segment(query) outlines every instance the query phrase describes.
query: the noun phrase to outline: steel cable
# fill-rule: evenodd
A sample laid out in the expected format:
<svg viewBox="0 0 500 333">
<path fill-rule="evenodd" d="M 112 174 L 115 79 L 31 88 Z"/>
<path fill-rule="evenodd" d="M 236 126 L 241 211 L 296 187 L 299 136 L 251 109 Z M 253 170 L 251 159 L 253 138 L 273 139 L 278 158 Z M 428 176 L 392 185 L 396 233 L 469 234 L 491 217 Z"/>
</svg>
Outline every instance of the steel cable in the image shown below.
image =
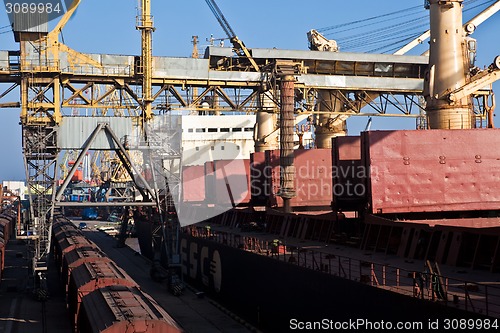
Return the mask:
<svg viewBox="0 0 500 333">
<path fill-rule="evenodd" d="M 359 49 L 366 49 L 368 47 L 373 47 L 368 52 L 384 50 L 386 51 L 398 49 L 397 45 L 401 46 L 408 42 L 428 29 L 428 15 L 425 11 L 421 11 L 422 5 L 412 7 L 380 15 L 370 17 L 366 19 L 352 21 L 324 28 L 315 29 L 320 32 L 329 31 L 325 36 L 332 35 L 337 35 L 336 39 L 342 49 L 351 51 Z M 462 11 L 466 13 L 483 6 L 492 4 L 496 0 L 489 0 L 485 1 L 477 0 L 464 0 L 465 9 Z M 368 32 L 360 30 L 368 27 L 387 23 L 389 20 L 392 24 L 373 29 Z M 346 36 L 345 33 L 349 32 L 353 33 L 356 29 L 361 32 L 352 34 Z M 388 17 L 397 15 L 404 13 L 406 14 L 388 19 Z M 411 34 L 402 34 L 409 31 L 415 31 Z M 410 17 L 415 17 L 409 20 L 401 20 Z M 377 44 L 384 44 L 374 48 Z M 405 30 L 400 28 L 405 26 Z"/>
</svg>

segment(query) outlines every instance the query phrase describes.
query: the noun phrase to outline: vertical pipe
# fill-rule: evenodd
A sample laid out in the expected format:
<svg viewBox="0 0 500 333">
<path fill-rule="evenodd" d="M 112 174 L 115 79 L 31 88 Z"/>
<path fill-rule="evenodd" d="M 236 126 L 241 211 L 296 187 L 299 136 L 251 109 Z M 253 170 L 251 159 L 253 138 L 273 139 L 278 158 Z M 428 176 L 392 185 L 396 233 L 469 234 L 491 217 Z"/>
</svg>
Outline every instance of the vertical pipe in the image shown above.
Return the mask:
<svg viewBox="0 0 500 333">
<path fill-rule="evenodd" d="M 273 100 L 270 92 L 264 92 L 259 95 L 258 104 L 259 112 L 257 112 L 256 119 L 256 125 L 254 138 L 255 144 L 255 152 L 263 152 L 267 150 L 278 149 L 278 143 L 275 137 L 269 137 L 274 131 L 276 127 L 276 105 Z"/>
<path fill-rule="evenodd" d="M 496 105 L 495 96 L 493 93 L 491 96 L 492 105 L 488 105 L 488 98 L 487 96 L 483 96 L 483 103 L 485 107 L 485 109 L 487 113 L 487 127 L 490 128 L 494 128 L 494 118 L 493 120 Z"/>
<path fill-rule="evenodd" d="M 61 95 L 60 80 L 59 76 L 58 76 L 54 78 L 53 83 L 53 103 L 54 107 L 53 116 L 55 123 L 58 124 L 62 121 L 61 106 Z"/>
<path fill-rule="evenodd" d="M 429 119 L 429 128 L 434 129 L 463 129 L 472 128 L 473 124 L 472 115 L 472 109 L 469 97 L 450 103 L 446 95 L 460 87 L 465 85 L 469 70 L 465 56 L 465 48 L 464 33 L 462 26 L 462 0 L 449 0 L 445 1 L 435 0 L 429 0 L 431 33 L 430 44 L 429 73 L 425 80 L 426 111 Z"/>
<path fill-rule="evenodd" d="M 295 78 L 291 75 L 286 75 L 282 77 L 281 84 L 281 91 L 280 98 L 281 102 L 280 117 L 280 190 L 278 195 L 282 197 L 283 201 L 284 211 L 288 213 L 292 211 L 290 201 L 296 194 L 294 188 L 295 176 L 293 140 L 294 138 L 294 88 Z"/>
<path fill-rule="evenodd" d="M 21 91 L 21 115 L 20 113 L 21 124 L 23 125 L 27 124 L 29 120 L 28 107 L 28 80 L 29 80 L 28 76 L 23 74 L 21 77 L 21 81 L 20 85 Z M 23 66 L 23 60 L 20 65 Z M 20 58 L 24 60 L 24 57 Z M 23 43 L 20 44 L 23 45 Z"/>
<path fill-rule="evenodd" d="M 220 103 L 219 96 L 216 89 L 215 91 L 214 89 L 213 96 L 213 100 L 212 107 L 214 111 L 212 112 L 214 113 L 208 113 L 213 115 L 220 116 L 221 115 L 220 110 Z"/>
<path fill-rule="evenodd" d="M 16 236 L 20 236 L 21 234 L 21 198 L 19 195 L 17 198 L 18 205 L 17 208 L 17 227 Z"/>
</svg>

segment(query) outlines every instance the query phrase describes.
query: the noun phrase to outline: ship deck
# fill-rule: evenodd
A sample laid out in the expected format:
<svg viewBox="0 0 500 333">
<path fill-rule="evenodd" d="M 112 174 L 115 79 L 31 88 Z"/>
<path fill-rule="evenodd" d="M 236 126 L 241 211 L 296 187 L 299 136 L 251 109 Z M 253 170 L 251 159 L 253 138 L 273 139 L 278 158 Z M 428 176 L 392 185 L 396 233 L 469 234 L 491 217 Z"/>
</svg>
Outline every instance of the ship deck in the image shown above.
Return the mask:
<svg viewBox="0 0 500 333">
<path fill-rule="evenodd" d="M 406 259 L 393 254 L 363 250 L 358 248 L 353 244 L 339 244 L 280 237 L 277 235 L 259 231 L 244 231 L 234 226 L 229 226 L 201 223 L 191 228 L 191 234 L 196 237 L 207 238 L 220 243 L 256 253 L 310 269 L 322 271 L 326 274 L 330 274 L 413 297 L 417 297 L 449 306 L 493 317 L 500 318 L 500 273 L 454 266 L 429 264 L 434 271 L 430 272 L 425 260 Z M 210 235 L 207 235 L 206 225 L 210 225 Z M 279 240 L 279 247 L 274 247 L 275 240 Z"/>
</svg>

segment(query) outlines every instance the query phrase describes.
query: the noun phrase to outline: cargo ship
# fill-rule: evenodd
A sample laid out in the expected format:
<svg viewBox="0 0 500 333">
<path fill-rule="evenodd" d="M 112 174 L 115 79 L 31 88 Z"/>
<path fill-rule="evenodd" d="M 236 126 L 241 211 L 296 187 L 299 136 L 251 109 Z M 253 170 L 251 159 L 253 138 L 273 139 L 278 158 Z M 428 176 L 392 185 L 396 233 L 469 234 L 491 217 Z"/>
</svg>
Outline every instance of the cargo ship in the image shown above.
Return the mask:
<svg viewBox="0 0 500 333">
<path fill-rule="evenodd" d="M 32 261 L 36 293 L 43 301 L 45 277 L 51 252 L 66 278 L 68 254 L 81 245 L 92 249 L 94 265 L 84 265 L 66 279 L 68 296 L 72 294 L 72 323 L 77 331 L 100 321 L 90 302 L 101 302 L 112 308 L 111 295 L 134 299 L 150 312 L 149 320 L 160 320 L 165 329 L 181 331 L 176 322 L 149 300 L 149 296 L 136 289 L 136 284 L 64 217 L 58 214 L 60 207 L 119 208 L 121 223 L 117 246 L 124 246 L 127 228 L 134 222 L 141 254 L 152 261 L 150 276 L 156 281 L 165 281 L 173 295 L 181 295 L 186 284 L 209 296 L 262 331 L 279 332 L 304 328 L 339 329 L 347 323 L 365 331 L 387 328 L 424 329 L 440 323 L 442 328 L 458 328 L 468 319 L 475 330 L 481 324 L 496 328 L 500 310 L 500 184 L 497 130 L 493 128 L 494 96 L 489 85 L 499 78 L 500 57 L 481 70 L 475 63 L 476 43 L 471 36 L 477 22 L 500 8 L 498 0 L 482 15 L 462 24 L 462 0 L 423 2 L 431 17 L 429 55 L 381 54 L 339 52 L 338 44 L 312 29 L 308 34 L 310 51 L 248 48 L 238 39 L 213 0 L 207 2 L 227 34 L 233 48 L 209 46 L 201 58 L 173 58 L 152 56 L 152 20 L 149 0 L 142 0 L 137 25 L 142 37 L 142 56 L 79 53 L 59 41 L 59 33 L 81 2 L 69 8 L 54 31 L 49 32 L 46 25 L 18 19 L 12 27 L 21 51 L 0 51 L 0 79 L 21 87 L 21 122 L 30 200 L 30 221 L 25 225 L 34 229 Z M 391 105 L 409 115 L 416 108 L 417 130 L 364 130 L 358 136 L 348 135 L 346 120 L 368 106 L 383 115 Z M 94 193 L 68 191 L 73 178 L 81 182 L 90 176 L 78 171 L 86 158 L 94 178 L 107 178 Z M 56 175 L 59 151 L 77 151 L 70 170 L 59 181 Z M 91 291 L 76 272 L 108 271 L 109 275 Z M 101 165 L 89 160 L 88 151 L 100 152 Z M 127 321 L 125 317 L 111 319 L 117 330 Z M 123 290 L 108 286 L 117 278 Z M 395 94 L 405 101 L 397 105 Z M 136 313 L 140 326 L 145 321 Z"/>
<path fill-rule="evenodd" d="M 429 321 L 450 318 L 495 318 L 499 317 L 500 192 L 497 138 L 499 130 L 492 128 L 493 105 L 485 106 L 489 115 L 487 128 L 477 128 L 471 101 L 471 86 L 482 86 L 497 79 L 500 62 L 498 56 L 489 67 L 481 71 L 473 64 L 475 43 L 462 28 L 461 1 L 428 1 L 425 5 L 431 16 L 431 47 L 427 65 L 413 64 L 412 76 L 423 79 L 426 116 L 420 130 L 364 131 L 358 136 L 348 136 L 342 113 L 320 114 L 315 122 L 314 149 L 305 149 L 284 129 L 296 127 L 297 123 L 286 123 L 286 97 L 295 95 L 287 90 L 287 80 L 298 82 L 305 79 L 298 75 L 281 78 L 280 134 L 276 141 L 264 144 L 255 137 L 255 150 L 249 158 L 209 160 L 183 169 L 183 205 L 178 217 L 183 228 L 180 244 L 181 265 L 185 279 L 200 288 L 262 329 L 272 331 L 293 330 L 291 318 L 303 324 L 321 323 L 322 319 L 332 317 L 341 322 L 360 316 L 372 321 L 393 319 L 416 321 L 426 315 Z M 323 95 L 318 110 L 336 110 L 343 101 L 338 92 L 329 92 Z M 257 64 L 261 54 L 283 53 L 296 63 L 301 56 L 293 51 L 251 50 Z M 228 50 L 213 48 L 207 50 L 208 57 L 221 56 Z M 362 103 L 377 97 L 376 91 L 369 97 L 359 97 Z M 256 126 L 268 126 L 268 119 L 259 119 Z M 312 49 L 323 50 L 311 39 Z M 334 42 L 325 39 L 332 52 Z M 181 213 L 189 210 L 190 219 Z"/>
</svg>

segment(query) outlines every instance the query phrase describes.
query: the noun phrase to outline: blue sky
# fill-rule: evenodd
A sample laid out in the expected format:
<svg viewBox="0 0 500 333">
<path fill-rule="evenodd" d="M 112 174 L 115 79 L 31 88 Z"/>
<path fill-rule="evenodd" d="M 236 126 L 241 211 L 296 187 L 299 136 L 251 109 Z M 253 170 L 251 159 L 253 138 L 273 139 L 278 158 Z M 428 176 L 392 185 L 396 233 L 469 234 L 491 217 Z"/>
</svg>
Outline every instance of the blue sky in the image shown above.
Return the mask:
<svg viewBox="0 0 500 333">
<path fill-rule="evenodd" d="M 308 46 L 306 32 L 313 28 L 321 28 L 362 19 L 420 5 L 422 14 L 428 13 L 423 9 L 423 0 L 407 0 L 403 1 L 389 0 L 382 1 L 364 0 L 339 1 L 331 0 L 310 0 L 306 2 L 294 0 L 255 0 L 247 2 L 243 7 L 241 1 L 217 0 L 219 6 L 239 38 L 250 48 L 273 48 L 306 50 Z M 140 33 L 135 28 L 135 23 L 137 0 L 83 0 L 76 14 L 67 25 L 63 32 L 64 43 L 77 50 L 85 53 L 140 54 Z M 164 56 L 189 57 L 192 49 L 191 36 L 198 34 L 201 48 L 209 43 L 204 40 L 213 34 L 215 38 L 226 36 L 204 0 L 185 0 L 181 1 L 151 0 L 156 30 L 153 36 L 154 44 L 153 55 Z M 21 145 L 21 129 L 19 125 L 19 109 L 0 109 L 2 116 L 0 123 L 0 130 L 2 134 L 0 174 L 0 180 L 24 179 L 24 170 Z M 490 64 L 496 55 L 500 54 L 500 12 L 477 28 L 473 36 L 478 40 L 478 51 L 477 66 L 482 67 Z M 414 128 L 414 121 L 377 118 L 373 120 L 372 129 Z M 18 46 L 11 33 L 2 33 L 5 29 L 0 31 L 0 50 L 17 50 Z M 349 121 L 350 132 L 354 134 L 366 125 L 367 119 L 358 117 Z M 6 12 L 0 11 L 0 28 L 8 24 Z M 425 50 L 422 45 L 411 53 L 420 54 Z M 494 88 L 500 95 L 500 83 L 495 83 Z M 6 85 L 0 85 L 0 92 L 6 89 Z M 485 1 L 477 0 L 476 5 Z M 335 34 L 328 37 L 335 39 Z"/>
</svg>

